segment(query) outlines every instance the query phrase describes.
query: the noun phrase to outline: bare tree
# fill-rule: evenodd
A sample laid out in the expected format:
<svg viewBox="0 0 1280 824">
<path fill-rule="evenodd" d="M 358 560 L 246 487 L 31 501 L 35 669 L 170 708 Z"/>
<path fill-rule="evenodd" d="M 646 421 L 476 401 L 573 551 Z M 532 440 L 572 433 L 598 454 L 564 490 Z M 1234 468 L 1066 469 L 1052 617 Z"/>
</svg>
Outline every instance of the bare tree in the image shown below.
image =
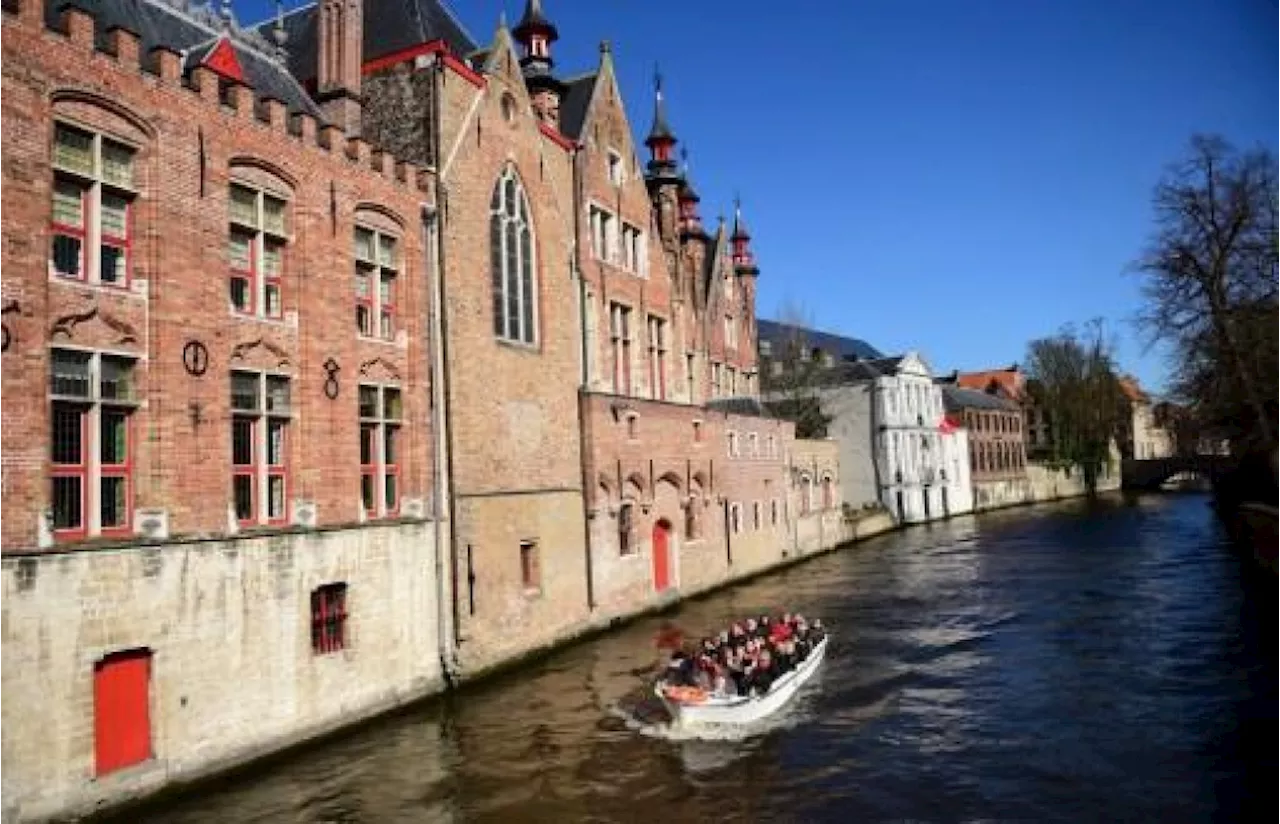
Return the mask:
<svg viewBox="0 0 1280 824">
<path fill-rule="evenodd" d="M 1195 136 L 1187 157 L 1170 167 L 1154 192 L 1156 229 L 1135 269 L 1145 277 L 1144 293 L 1149 303 L 1140 321 L 1152 339 L 1171 343 L 1176 356 L 1175 391 L 1191 404 L 1194 416 L 1207 428 L 1227 429 L 1234 437 L 1274 452 L 1277 385 L 1277 196 L 1276 159 L 1264 148 L 1240 152 L 1219 137 Z"/>
<path fill-rule="evenodd" d="M 812 315 L 799 304 L 785 301 L 777 313 L 777 322 L 785 331 L 781 340 L 772 341 L 769 354 L 761 366 L 761 386 L 767 400 L 767 406 L 776 416 L 795 422 L 797 438 L 821 438 L 826 436 L 831 417 L 823 413 L 818 395 L 825 367 L 815 350 L 809 334 L 813 324 Z"/>
<path fill-rule="evenodd" d="M 1080 467 L 1090 489 L 1094 488 L 1099 473 L 1109 460 L 1111 440 L 1122 432 L 1129 413 L 1129 405 L 1120 388 L 1112 354 L 1113 346 L 1106 340 L 1104 327 L 1100 321 L 1092 321 L 1081 333 L 1069 327 L 1055 336 L 1031 341 L 1025 365 L 1029 386 L 1035 386 L 1036 403 L 1051 412 L 1054 422 L 1053 452 L 1055 460 Z"/>
</svg>

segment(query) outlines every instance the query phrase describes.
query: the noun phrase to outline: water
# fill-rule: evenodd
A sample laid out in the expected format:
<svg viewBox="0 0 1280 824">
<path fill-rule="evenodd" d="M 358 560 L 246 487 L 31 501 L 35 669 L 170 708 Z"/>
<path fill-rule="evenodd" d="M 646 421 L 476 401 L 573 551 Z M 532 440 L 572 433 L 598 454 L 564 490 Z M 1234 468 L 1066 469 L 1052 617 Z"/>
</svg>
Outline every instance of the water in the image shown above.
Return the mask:
<svg viewBox="0 0 1280 824">
<path fill-rule="evenodd" d="M 887 536 L 693 603 L 551 657 L 533 668 L 364 727 L 359 731 L 152 809 L 128 813 L 128 820 L 180 824 L 213 822 L 938 821 L 1274 821 L 1277 738 L 1275 578 L 1250 586 L 1246 569 L 1228 550 L 1203 496 L 1172 495 L 1033 508 L 962 519 Z M 834 636 L 823 670 L 784 713 L 751 734 L 704 740 L 672 735 L 631 715 L 643 708 L 636 686 L 657 661 L 654 639 L 673 624 L 697 635 L 738 615 L 786 608 L 825 618 Z"/>
</svg>

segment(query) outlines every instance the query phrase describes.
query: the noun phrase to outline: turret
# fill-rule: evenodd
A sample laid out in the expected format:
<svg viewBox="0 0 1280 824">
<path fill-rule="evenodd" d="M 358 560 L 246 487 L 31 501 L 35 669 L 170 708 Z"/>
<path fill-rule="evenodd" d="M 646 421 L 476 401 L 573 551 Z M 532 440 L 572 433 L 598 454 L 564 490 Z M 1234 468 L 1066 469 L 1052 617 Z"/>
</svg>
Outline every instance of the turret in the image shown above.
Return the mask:
<svg viewBox="0 0 1280 824">
<path fill-rule="evenodd" d="M 681 176 L 681 183 L 677 199 L 678 204 L 679 222 L 681 234 L 685 236 L 691 235 L 706 236 L 704 231 L 698 209 L 700 198 L 694 186 L 688 165 L 687 152 L 682 155 L 683 169 Z"/>
<path fill-rule="evenodd" d="M 733 230 L 731 235 L 732 259 L 734 269 L 737 275 L 755 277 L 759 271 L 750 247 L 751 236 L 742 217 L 740 200 L 735 199 L 735 206 Z"/>
<path fill-rule="evenodd" d="M 663 95 L 661 74 L 655 74 L 655 105 L 653 123 L 645 142 L 651 153 L 651 158 L 647 165 L 647 177 L 653 184 L 677 183 L 679 179 L 674 154 L 674 147 L 678 141 L 667 120 Z"/>
<path fill-rule="evenodd" d="M 558 30 L 544 14 L 540 0 L 527 0 L 522 17 L 512 33 L 515 40 L 521 44 L 523 52 L 520 63 L 534 110 L 538 118 L 559 129 L 559 107 L 566 86 L 551 73 L 554 63 L 551 54 L 551 44 L 558 39 Z"/>
</svg>

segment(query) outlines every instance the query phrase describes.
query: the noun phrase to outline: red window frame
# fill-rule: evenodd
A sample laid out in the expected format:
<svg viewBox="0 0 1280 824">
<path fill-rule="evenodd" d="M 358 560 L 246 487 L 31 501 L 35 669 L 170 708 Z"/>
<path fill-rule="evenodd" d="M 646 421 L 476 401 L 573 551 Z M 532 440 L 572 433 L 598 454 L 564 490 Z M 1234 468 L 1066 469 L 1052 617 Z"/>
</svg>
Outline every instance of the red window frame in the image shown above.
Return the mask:
<svg viewBox="0 0 1280 824">
<path fill-rule="evenodd" d="M 288 447 L 289 439 L 287 418 L 267 416 L 265 420 L 265 435 L 268 440 L 264 448 L 263 462 L 266 466 L 267 484 L 263 498 L 263 510 L 267 515 L 267 523 L 271 525 L 280 525 L 288 523 L 289 511 L 289 478 L 287 466 Z M 283 483 L 283 496 L 280 514 L 274 517 L 270 515 L 271 510 L 270 499 L 272 478 L 281 478 Z M 279 463 L 270 463 L 270 439 L 273 424 L 278 425 L 281 433 L 281 439 L 279 453 Z"/>
<path fill-rule="evenodd" d="M 258 524 L 260 511 L 259 468 L 258 427 L 261 417 L 234 413 L 232 423 L 232 456 L 233 506 L 235 502 L 235 484 L 238 477 L 246 477 L 250 478 L 250 514 L 248 518 L 240 518 L 237 513 L 237 523 L 241 526 L 253 526 Z M 248 464 L 239 464 L 235 462 L 235 424 L 241 421 L 248 422 L 249 429 L 250 460 Z"/>
<path fill-rule="evenodd" d="M 98 428 L 99 456 L 101 460 L 101 444 L 105 431 L 102 422 L 102 415 L 106 412 L 114 412 L 122 415 L 125 437 L 124 462 L 116 464 L 107 464 L 100 460 L 98 484 L 92 501 L 98 509 L 99 527 L 99 534 L 103 536 L 117 536 L 130 534 L 132 529 L 133 492 L 132 485 L 132 448 L 133 444 L 132 417 L 129 410 L 116 407 L 100 405 L 98 411 Z M 107 478 L 121 478 L 124 485 L 125 493 L 125 506 L 123 523 L 115 526 L 107 526 L 101 523 L 101 491 L 102 481 Z"/>
<path fill-rule="evenodd" d="M 100 219 L 101 208 L 99 211 L 99 247 L 105 245 L 122 250 L 124 258 L 124 269 L 123 278 L 119 281 L 105 281 L 102 276 L 102 257 L 100 248 L 98 255 L 98 283 L 104 286 L 121 289 L 127 289 L 130 283 L 131 276 L 133 222 L 134 216 L 132 199 L 122 194 L 119 197 L 124 201 L 125 215 L 125 233 L 124 237 L 107 234 Z M 104 195 L 100 189 L 99 200 Z"/>
<path fill-rule="evenodd" d="M 399 514 L 401 494 L 399 454 L 401 450 L 401 445 L 398 441 L 401 427 L 397 424 L 382 423 L 380 436 L 383 460 L 383 498 L 386 509 L 386 516 L 393 517 Z M 391 502 L 386 500 L 387 480 L 394 478 L 394 498 Z M 397 457 L 395 462 L 390 461 L 387 454 L 387 444 L 394 442 L 394 451 Z"/>
<path fill-rule="evenodd" d="M 249 242 L 249 266 L 247 270 L 238 269 L 233 265 L 229 265 L 231 281 L 240 280 L 246 281 L 247 286 L 248 302 L 246 308 L 241 308 L 232 303 L 233 310 L 237 315 L 252 316 L 257 314 L 257 280 L 258 276 L 257 243 L 257 234 L 236 228 L 231 228 L 230 235 L 241 234 L 248 236 Z"/>
<path fill-rule="evenodd" d="M 80 419 L 80 460 L 77 464 L 61 463 L 53 463 L 51 454 L 50 489 L 52 498 L 52 478 L 77 478 L 80 482 L 80 523 L 78 527 L 58 529 L 54 529 L 55 539 L 78 539 L 87 537 L 89 529 L 90 498 L 89 493 L 89 419 L 91 412 L 91 404 L 87 402 L 81 403 L 70 401 L 54 401 L 54 407 L 61 405 L 78 411 Z"/>
<path fill-rule="evenodd" d="M 64 273 L 55 268 L 55 276 L 67 280 L 88 282 L 87 265 L 88 261 L 87 246 L 88 234 L 87 230 L 91 220 L 92 200 L 91 196 L 92 186 L 66 176 L 55 176 L 54 188 L 60 181 L 74 184 L 80 187 L 81 208 L 81 225 L 77 227 L 50 219 L 51 231 L 54 237 L 50 238 L 50 257 L 52 257 L 52 244 L 55 236 L 64 236 L 78 239 L 80 244 L 79 263 L 79 274 Z M 52 208 L 52 194 L 50 202 Z"/>
<path fill-rule="evenodd" d="M 360 464 L 361 478 L 361 504 L 366 516 L 370 518 L 377 518 L 380 492 L 378 484 L 378 458 L 382 444 L 379 435 L 379 424 L 361 420 L 360 426 L 361 448 L 362 456 Z M 364 485 L 367 480 L 372 490 L 371 498 L 367 503 L 364 499 Z M 364 458 L 365 446 L 363 440 L 367 435 L 369 439 L 367 454 L 370 462 L 365 462 Z"/>
<path fill-rule="evenodd" d="M 265 267 L 265 253 L 263 263 L 260 268 L 263 285 L 263 313 L 266 318 L 279 319 L 283 317 L 283 280 L 285 268 L 285 252 L 286 244 L 281 241 L 268 240 L 264 236 L 261 242 L 265 245 L 271 243 L 279 247 L 279 269 L 273 276 L 267 273 Z M 271 303 L 267 298 L 267 294 L 273 287 L 276 291 L 277 299 L 277 308 L 274 312 L 270 310 Z M 256 243 L 253 251 L 256 256 Z M 256 288 L 253 293 L 256 299 Z"/>
<path fill-rule="evenodd" d="M 347 647 L 346 620 L 348 616 L 346 603 L 347 587 L 346 583 L 324 584 L 311 592 L 311 630 L 313 654 L 321 655 L 341 651 Z"/>
</svg>

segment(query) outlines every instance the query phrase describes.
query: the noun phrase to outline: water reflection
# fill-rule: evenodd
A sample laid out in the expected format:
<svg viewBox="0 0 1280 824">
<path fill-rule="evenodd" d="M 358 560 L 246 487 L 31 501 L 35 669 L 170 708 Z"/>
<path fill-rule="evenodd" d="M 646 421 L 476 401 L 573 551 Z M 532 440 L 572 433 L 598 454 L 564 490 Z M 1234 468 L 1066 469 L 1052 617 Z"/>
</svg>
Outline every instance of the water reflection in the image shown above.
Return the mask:
<svg viewBox="0 0 1280 824">
<path fill-rule="evenodd" d="M 1260 765 L 1252 747 L 1275 754 L 1275 664 L 1253 600 L 1202 499 L 1179 496 L 1021 510 L 962 519 L 881 539 L 681 607 L 671 615 L 641 620 L 607 637 L 556 655 L 530 669 L 382 722 L 271 767 L 129 819 L 156 822 L 686 821 L 1011 820 L 1193 820 L 1237 817 L 1252 793 L 1274 798 L 1274 760 Z M 669 733 L 634 715 L 644 698 L 640 676 L 660 664 L 660 639 L 674 628 L 696 637 L 743 615 L 787 609 L 822 617 L 834 633 L 824 668 L 787 710 L 750 735 L 703 741 Z"/>
</svg>

